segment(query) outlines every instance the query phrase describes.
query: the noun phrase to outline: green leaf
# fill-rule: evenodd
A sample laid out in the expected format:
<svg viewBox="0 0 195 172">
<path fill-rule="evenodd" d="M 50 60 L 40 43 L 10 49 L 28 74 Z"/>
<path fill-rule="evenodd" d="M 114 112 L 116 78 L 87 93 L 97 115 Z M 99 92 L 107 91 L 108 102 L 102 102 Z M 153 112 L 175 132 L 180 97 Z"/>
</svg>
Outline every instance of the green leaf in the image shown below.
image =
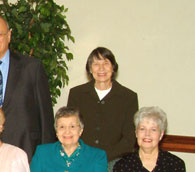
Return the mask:
<svg viewBox="0 0 195 172">
<path fill-rule="evenodd" d="M 21 6 L 18 10 L 19 13 L 24 12 L 28 9 L 24 6 Z"/>
</svg>

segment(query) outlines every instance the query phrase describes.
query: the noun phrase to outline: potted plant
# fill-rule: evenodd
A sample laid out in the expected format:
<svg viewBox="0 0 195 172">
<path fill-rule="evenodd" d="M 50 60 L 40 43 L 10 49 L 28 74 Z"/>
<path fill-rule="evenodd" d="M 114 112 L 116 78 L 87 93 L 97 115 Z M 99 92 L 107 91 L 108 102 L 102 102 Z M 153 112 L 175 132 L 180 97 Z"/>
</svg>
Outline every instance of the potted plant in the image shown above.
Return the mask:
<svg viewBox="0 0 195 172">
<path fill-rule="evenodd" d="M 61 93 L 61 88 L 68 84 L 69 78 L 67 74 L 68 67 L 66 63 L 68 59 L 69 60 L 73 59 L 73 54 L 69 51 L 69 47 L 65 44 L 67 40 L 74 43 L 74 38 L 71 34 L 71 30 L 69 26 L 65 15 L 68 9 L 58 5 L 52 0 L 19 0 L 15 3 L 9 3 L 8 0 L 1 0 L 0 9 L 0 14 L 5 17 L 9 24 L 9 26 L 12 31 L 12 40 L 10 44 L 10 50 L 17 51 L 23 54 L 27 54 L 41 60 L 47 74 L 49 83 L 52 101 L 53 106 L 57 103 L 57 99 Z"/>
</svg>

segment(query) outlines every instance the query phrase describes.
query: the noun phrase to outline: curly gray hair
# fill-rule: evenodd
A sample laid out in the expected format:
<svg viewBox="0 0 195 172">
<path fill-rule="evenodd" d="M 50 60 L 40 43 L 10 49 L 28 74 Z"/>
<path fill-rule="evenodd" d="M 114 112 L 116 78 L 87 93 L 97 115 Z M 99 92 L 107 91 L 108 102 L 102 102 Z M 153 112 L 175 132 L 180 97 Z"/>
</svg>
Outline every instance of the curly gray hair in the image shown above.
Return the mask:
<svg viewBox="0 0 195 172">
<path fill-rule="evenodd" d="M 153 120 L 157 122 L 158 126 L 159 127 L 161 132 L 165 132 L 167 128 L 167 120 L 166 113 L 161 109 L 157 106 L 154 106 L 150 107 L 144 107 L 140 108 L 140 110 L 139 111 L 135 113 L 134 118 L 134 124 L 136 129 L 136 131 L 139 125 L 143 120 L 145 118 L 153 119 Z"/>
</svg>

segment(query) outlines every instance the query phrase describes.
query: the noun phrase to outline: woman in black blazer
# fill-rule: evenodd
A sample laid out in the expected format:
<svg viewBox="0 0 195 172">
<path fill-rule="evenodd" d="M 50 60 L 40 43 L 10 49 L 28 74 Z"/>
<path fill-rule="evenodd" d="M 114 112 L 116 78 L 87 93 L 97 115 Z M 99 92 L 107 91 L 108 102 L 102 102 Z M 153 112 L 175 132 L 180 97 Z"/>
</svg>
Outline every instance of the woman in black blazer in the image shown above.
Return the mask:
<svg viewBox="0 0 195 172">
<path fill-rule="evenodd" d="M 102 47 L 98 47 L 92 51 L 87 60 L 86 69 L 88 74 L 91 79 L 88 83 L 75 87 L 70 90 L 68 101 L 68 106 L 74 106 L 78 108 L 83 116 L 84 117 L 85 129 L 81 138 L 89 145 L 103 149 L 107 152 L 108 159 L 110 162 L 118 158 L 129 151 L 133 150 L 134 146 L 135 139 L 135 135 L 133 123 L 133 117 L 134 113 L 138 110 L 138 101 L 137 94 L 131 90 L 125 87 L 118 83 L 115 79 L 116 74 L 118 70 L 118 65 L 113 54 L 109 49 Z"/>
</svg>

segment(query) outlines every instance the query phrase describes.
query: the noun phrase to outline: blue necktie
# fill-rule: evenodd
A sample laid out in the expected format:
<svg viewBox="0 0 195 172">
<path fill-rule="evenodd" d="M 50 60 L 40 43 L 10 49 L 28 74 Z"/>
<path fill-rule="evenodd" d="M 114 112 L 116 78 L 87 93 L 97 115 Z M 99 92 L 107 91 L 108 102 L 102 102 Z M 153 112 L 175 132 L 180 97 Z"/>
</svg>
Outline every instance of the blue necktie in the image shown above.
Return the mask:
<svg viewBox="0 0 195 172">
<path fill-rule="evenodd" d="M 3 101 L 3 76 L 1 70 L 0 71 L 0 107 L 2 107 Z M 2 63 L 2 61 L 0 61 L 0 66 Z"/>
</svg>

